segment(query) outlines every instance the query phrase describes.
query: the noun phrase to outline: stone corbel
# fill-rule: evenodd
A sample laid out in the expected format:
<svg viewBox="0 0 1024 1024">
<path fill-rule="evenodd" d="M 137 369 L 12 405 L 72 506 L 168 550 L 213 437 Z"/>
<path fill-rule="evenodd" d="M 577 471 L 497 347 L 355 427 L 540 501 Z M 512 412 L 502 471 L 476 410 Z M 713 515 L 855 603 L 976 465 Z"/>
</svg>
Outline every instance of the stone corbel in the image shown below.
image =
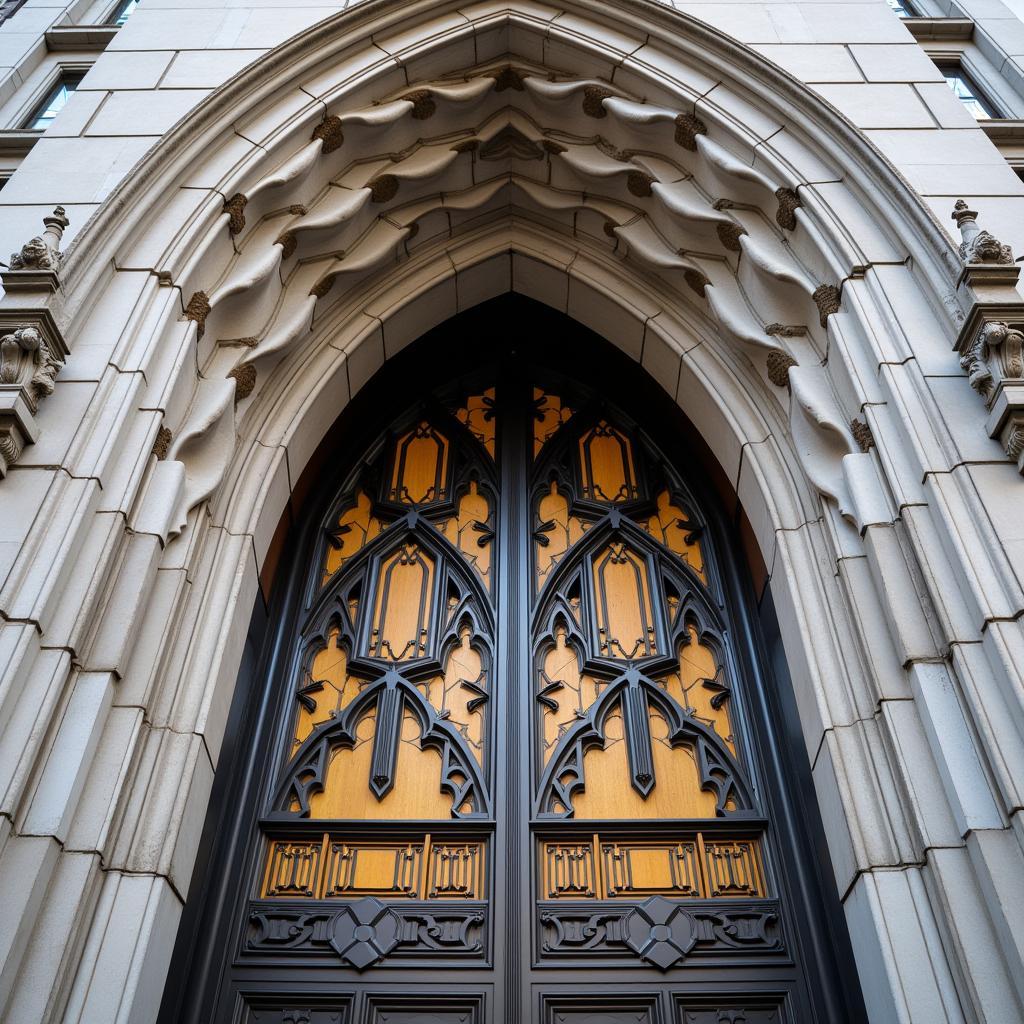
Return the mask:
<svg viewBox="0 0 1024 1024">
<path fill-rule="evenodd" d="M 958 250 L 964 265 L 957 292 L 969 309 L 955 344 L 962 368 L 967 372 L 970 385 L 978 393 L 989 413 L 986 428 L 989 435 L 999 441 L 1024 475 L 1024 315 L 1024 304 L 1016 287 L 1020 268 L 1014 262 L 1011 249 L 977 225 L 976 212 L 969 209 L 963 200 L 957 200 L 952 216 L 961 232 L 962 242 Z"/>
<path fill-rule="evenodd" d="M 67 360 L 68 348 L 49 311 L 45 309 L 0 311 L 0 477 L 6 476 L 8 469 L 21 455 L 25 447 L 37 439 L 39 431 L 35 418 L 40 402 L 54 391 L 56 375 Z"/>
<path fill-rule="evenodd" d="M 987 433 L 1001 443 L 1008 457 L 1015 461 L 1020 472 L 1024 475 L 1024 304 L 1016 303 L 1005 307 L 978 304 L 973 309 L 958 337 L 956 346 L 962 368 L 967 372 L 970 385 L 982 399 L 989 414 L 986 425 Z"/>
</svg>

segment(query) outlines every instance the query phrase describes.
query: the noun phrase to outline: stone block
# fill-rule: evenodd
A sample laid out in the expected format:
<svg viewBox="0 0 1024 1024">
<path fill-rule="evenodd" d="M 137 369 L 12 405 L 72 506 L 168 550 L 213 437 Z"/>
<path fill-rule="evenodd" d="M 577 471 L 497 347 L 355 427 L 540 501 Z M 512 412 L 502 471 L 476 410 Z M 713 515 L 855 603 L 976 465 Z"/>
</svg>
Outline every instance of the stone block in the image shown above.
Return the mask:
<svg viewBox="0 0 1024 1024">
<path fill-rule="evenodd" d="M 569 279 L 566 269 L 572 257 L 562 266 L 554 265 L 514 251 L 512 257 L 512 279 L 513 291 L 539 301 L 560 312 L 565 313 L 568 307 Z"/>
<path fill-rule="evenodd" d="M 181 913 L 181 904 L 165 879 L 149 875 L 131 875 L 107 871 L 63 1019 L 66 1024 L 90 1024 L 101 1021 L 141 1024 L 152 1021 L 161 1000 L 167 969 Z"/>
<path fill-rule="evenodd" d="M 848 47 L 848 51 L 868 82 L 924 82 L 945 84 L 940 71 L 917 42 L 909 37 L 897 43 L 865 45 L 855 44 Z"/>
<path fill-rule="evenodd" d="M 177 54 L 167 72 L 159 82 L 161 89 L 212 89 L 218 87 L 266 52 L 264 48 L 248 49 L 234 49 L 219 48 L 208 50 L 189 50 Z"/>
<path fill-rule="evenodd" d="M 859 127 L 863 129 L 896 128 L 933 128 L 935 123 L 927 107 L 912 86 L 904 84 L 877 84 L 869 83 L 839 84 L 819 84 L 815 90 Z"/>
<path fill-rule="evenodd" d="M 956 991 L 956 984 L 943 952 L 941 938 L 919 869 L 906 868 L 897 870 L 878 870 L 860 875 L 843 903 L 869 1020 L 913 1024 L 964 1024 L 965 1020 Z"/>
<path fill-rule="evenodd" d="M 109 673 L 78 671 L 73 677 L 70 695 L 61 715 L 56 718 L 57 731 L 41 772 L 31 794 L 21 825 L 22 834 L 52 836 L 63 842 L 91 761 L 104 726 L 112 695 L 113 679 Z"/>
<path fill-rule="evenodd" d="M 780 45 L 763 44 L 752 47 L 765 57 L 806 84 L 864 81 L 863 75 L 851 56 L 848 48 L 841 45 L 822 45 L 786 44 Z"/>
<path fill-rule="evenodd" d="M 155 88 L 160 82 L 175 56 L 174 50 L 156 51 L 152 50 L 136 52 L 109 50 L 104 52 L 90 69 L 85 79 L 79 87 L 79 91 L 102 90 L 142 90 Z"/>
<path fill-rule="evenodd" d="M 432 265 L 410 272 L 403 279 L 403 293 L 400 297 L 391 295 L 367 303 L 365 312 L 370 316 L 377 317 L 382 323 L 386 358 L 391 357 L 422 335 L 457 312 L 457 306 L 454 269 L 449 265 L 448 269 L 439 271 Z"/>
<path fill-rule="evenodd" d="M 33 926 L 46 900 L 49 881 L 55 868 L 60 850 L 59 845 L 53 838 L 12 836 L 6 843 L 0 856 L 0 904 L 4 909 L 4 926 L 0 931 L 0 1007 L 5 1006 L 15 990 L 19 972 L 29 941 Z"/>
<path fill-rule="evenodd" d="M 90 918 L 102 877 L 99 858 L 94 855 L 63 852 L 48 884 L 47 897 L 34 921 L 21 966 L 6 1006 L 0 1004 L 0 1014 L 5 1020 L 38 1021 L 58 1018 L 63 993 L 69 985 L 77 964 L 77 958 L 72 953 Z"/>
</svg>

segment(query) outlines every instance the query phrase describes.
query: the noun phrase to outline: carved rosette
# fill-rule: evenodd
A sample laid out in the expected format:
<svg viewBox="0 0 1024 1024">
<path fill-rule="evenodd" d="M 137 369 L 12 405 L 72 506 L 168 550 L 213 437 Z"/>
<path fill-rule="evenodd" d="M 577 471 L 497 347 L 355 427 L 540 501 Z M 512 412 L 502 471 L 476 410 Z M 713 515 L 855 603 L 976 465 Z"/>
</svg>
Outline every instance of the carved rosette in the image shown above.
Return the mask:
<svg viewBox="0 0 1024 1024">
<path fill-rule="evenodd" d="M 0 476 L 5 476 L 9 467 L 20 458 L 26 446 L 34 442 L 39 435 L 35 417 L 40 401 L 54 392 L 55 378 L 67 356 L 67 348 L 48 313 L 42 311 L 36 315 L 29 314 L 20 322 L 0 323 Z"/>
<path fill-rule="evenodd" d="M 1008 456 L 1018 463 L 1018 467 L 1024 474 L 1024 321 L 1015 324 L 1004 320 L 988 319 L 983 315 L 970 320 L 957 343 L 961 367 L 967 372 L 970 385 L 982 399 L 989 414 L 987 426 L 989 435 L 999 440 Z"/>
</svg>

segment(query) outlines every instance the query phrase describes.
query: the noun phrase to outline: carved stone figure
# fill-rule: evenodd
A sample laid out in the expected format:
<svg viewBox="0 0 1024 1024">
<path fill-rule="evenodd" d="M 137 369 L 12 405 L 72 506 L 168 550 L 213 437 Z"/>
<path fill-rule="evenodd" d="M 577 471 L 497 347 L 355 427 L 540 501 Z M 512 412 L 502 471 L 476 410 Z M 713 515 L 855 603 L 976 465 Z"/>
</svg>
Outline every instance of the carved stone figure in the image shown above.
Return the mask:
<svg viewBox="0 0 1024 1024">
<path fill-rule="evenodd" d="M 59 269 L 62 257 L 59 247 L 64 230 L 70 223 L 62 206 L 57 206 L 52 214 L 44 219 L 44 225 L 46 229 L 42 235 L 34 237 L 24 244 L 20 251 L 11 255 L 9 266 L 11 270 L 44 270 L 55 271 Z"/>
<path fill-rule="evenodd" d="M 39 399 L 52 393 L 54 389 L 54 379 L 63 362 L 55 357 L 37 329 L 33 327 L 22 327 L 0 337 L 0 385 L 14 385 L 23 388 L 30 406 L 35 412 Z"/>
<path fill-rule="evenodd" d="M 978 263 L 1008 265 L 1013 263 L 1013 254 L 1010 246 L 1002 243 L 987 231 L 980 229 L 976 221 L 977 211 L 970 210 L 964 200 L 960 199 L 955 204 L 951 216 L 961 232 L 962 242 L 959 248 L 960 257 L 966 263 Z"/>
</svg>

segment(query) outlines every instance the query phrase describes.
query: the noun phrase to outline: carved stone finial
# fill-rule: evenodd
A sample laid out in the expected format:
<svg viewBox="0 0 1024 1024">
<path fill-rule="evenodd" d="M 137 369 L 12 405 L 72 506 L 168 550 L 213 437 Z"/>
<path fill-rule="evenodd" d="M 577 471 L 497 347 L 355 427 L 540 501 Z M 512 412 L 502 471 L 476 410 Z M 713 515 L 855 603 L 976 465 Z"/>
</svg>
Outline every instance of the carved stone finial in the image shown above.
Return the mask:
<svg viewBox="0 0 1024 1024">
<path fill-rule="evenodd" d="M 707 134 L 707 128 L 704 122 L 694 114 L 679 114 L 675 120 L 675 143 L 692 152 L 697 150 L 696 136 Z"/>
<path fill-rule="evenodd" d="M 152 454 L 160 461 L 165 459 L 170 448 L 173 438 L 171 430 L 165 426 L 161 426 L 157 433 L 152 450 Z"/>
<path fill-rule="evenodd" d="M 739 240 L 742 235 L 746 234 L 746 230 L 740 225 L 732 221 L 728 222 L 719 221 L 716 226 L 718 236 L 721 243 L 726 249 L 735 252 L 741 252 L 742 248 Z"/>
<path fill-rule="evenodd" d="M 593 118 L 604 118 L 608 115 L 603 103 L 604 99 L 611 97 L 615 94 L 609 89 L 599 86 L 589 85 L 584 88 L 582 107 L 584 113 Z"/>
<path fill-rule="evenodd" d="M 631 171 L 627 176 L 627 187 L 630 193 L 638 197 L 648 197 L 652 195 L 652 186 L 657 180 L 650 175 L 641 171 Z"/>
<path fill-rule="evenodd" d="M 436 102 L 431 92 L 425 89 L 413 91 L 400 98 L 412 103 L 411 118 L 418 120 L 426 120 L 433 116 L 437 108 Z"/>
<path fill-rule="evenodd" d="M 509 64 L 497 70 L 490 72 L 489 76 L 495 80 L 494 92 L 501 92 L 509 89 L 520 91 L 524 91 L 523 74 L 518 70 Z"/>
<path fill-rule="evenodd" d="M 865 453 L 875 446 L 873 435 L 869 425 L 864 421 L 858 418 L 853 418 L 850 423 L 851 432 L 861 451 Z"/>
<path fill-rule="evenodd" d="M 244 364 L 234 368 L 227 374 L 228 378 L 234 379 L 236 388 L 235 395 L 235 404 L 250 396 L 255 387 L 257 372 L 254 364 Z"/>
<path fill-rule="evenodd" d="M 244 229 L 246 221 L 244 211 L 248 201 L 247 197 L 241 193 L 235 193 L 231 198 L 225 201 L 223 209 L 229 216 L 228 227 L 231 236 L 236 236 Z"/>
<path fill-rule="evenodd" d="M 201 339 L 205 331 L 205 322 L 212 308 L 207 294 L 202 291 L 197 291 L 191 297 L 184 310 L 185 319 L 193 321 L 197 324 L 197 338 Z"/>
<path fill-rule="evenodd" d="M 768 354 L 766 366 L 769 379 L 774 385 L 780 387 L 789 387 L 789 372 L 792 367 L 798 365 L 796 360 L 786 352 L 779 350 L 773 350 Z"/>
<path fill-rule="evenodd" d="M 379 176 L 369 183 L 371 194 L 371 201 L 375 203 L 381 203 L 389 201 L 397 195 L 399 188 L 399 180 L 395 175 L 384 174 Z"/>
<path fill-rule="evenodd" d="M 977 211 L 969 209 L 966 202 L 960 198 L 955 204 L 951 217 L 956 223 L 963 239 L 959 247 L 959 254 L 964 263 L 971 264 L 977 263 L 1007 265 L 1014 263 L 1011 247 L 1002 243 L 987 231 L 980 229 L 977 223 Z"/>
<path fill-rule="evenodd" d="M 781 187 L 774 192 L 778 203 L 776 214 L 776 221 L 780 227 L 786 230 L 795 230 L 797 226 L 796 210 L 803 205 L 798 194 L 793 188 Z"/>
<path fill-rule="evenodd" d="M 11 255 L 9 265 L 11 270 L 38 270 L 57 271 L 61 263 L 60 243 L 65 229 L 70 223 L 62 206 L 57 206 L 51 215 L 43 218 L 44 232 L 25 243 L 20 251 Z"/>
<path fill-rule="evenodd" d="M 329 154 L 340 148 L 344 141 L 341 119 L 334 115 L 326 115 L 323 120 L 313 131 L 311 141 L 318 139 L 322 141 L 321 154 Z"/>
<path fill-rule="evenodd" d="M 838 312 L 840 307 L 840 288 L 832 284 L 821 284 L 813 293 L 812 297 L 818 309 L 820 325 L 826 328 L 828 316 Z"/>
</svg>

